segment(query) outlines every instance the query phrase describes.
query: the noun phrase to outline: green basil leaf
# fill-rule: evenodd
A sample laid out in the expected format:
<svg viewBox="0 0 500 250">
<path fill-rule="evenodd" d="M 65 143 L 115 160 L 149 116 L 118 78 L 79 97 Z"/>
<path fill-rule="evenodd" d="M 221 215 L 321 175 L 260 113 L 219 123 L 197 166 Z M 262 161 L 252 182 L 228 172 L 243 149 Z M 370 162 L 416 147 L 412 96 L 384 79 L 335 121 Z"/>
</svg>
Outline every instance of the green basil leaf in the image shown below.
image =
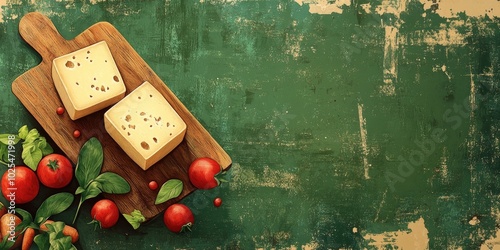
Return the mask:
<svg viewBox="0 0 500 250">
<path fill-rule="evenodd" d="M 102 167 L 103 159 L 103 153 L 102 146 L 98 139 L 94 137 L 92 137 L 83 145 L 81 149 L 78 157 L 77 164 L 75 171 L 75 175 L 81 188 L 85 188 L 99 175 Z"/>
<path fill-rule="evenodd" d="M 43 155 L 42 156 L 42 151 L 36 147 L 31 143 L 27 143 L 29 144 L 23 144 L 22 158 L 24 163 L 33 170 L 35 171 L 37 168 L 38 162 L 42 159 Z"/>
<path fill-rule="evenodd" d="M 92 181 L 81 195 L 81 200 L 82 202 L 88 199 L 89 199 L 93 198 L 97 196 L 102 192 L 101 189 L 101 185 L 99 182 L 93 181 Z"/>
<path fill-rule="evenodd" d="M 29 132 L 28 126 L 26 125 L 22 126 L 18 131 L 18 135 L 20 139 L 25 140 Z"/>
<path fill-rule="evenodd" d="M 99 175 L 99 176 L 95 178 L 95 181 L 100 183 L 101 185 L 101 190 L 105 193 L 117 194 L 121 194 L 128 193 L 130 190 L 130 186 L 128 182 L 118 174 L 110 172 L 106 172 Z"/>
<path fill-rule="evenodd" d="M 76 195 L 83 193 L 85 190 L 86 189 L 79 186 L 76 190 L 75 192 L 75 196 Z"/>
<path fill-rule="evenodd" d="M 134 229 L 138 229 L 139 228 L 141 223 L 146 221 L 145 217 L 142 214 L 140 210 L 135 209 L 131 214 L 123 214 L 124 218 L 131 224 Z"/>
<path fill-rule="evenodd" d="M 39 234 L 34 237 L 34 241 L 36 245 L 37 245 L 39 250 L 48 250 L 50 249 L 49 236 L 47 233 L 41 233 L 43 234 Z"/>
<path fill-rule="evenodd" d="M 169 200 L 177 197 L 181 194 L 183 189 L 183 182 L 177 179 L 171 179 L 164 183 L 160 189 L 156 199 L 155 204 L 160 204 Z"/>
<path fill-rule="evenodd" d="M 40 135 L 37 129 L 34 128 L 30 130 L 26 136 L 24 140 L 24 143 L 31 143 L 38 139 L 40 136 Z"/>
<path fill-rule="evenodd" d="M 21 223 L 16 226 L 16 231 L 22 232 L 23 231 L 29 226 L 32 225 L 33 219 L 31 215 L 28 211 L 18 208 L 16 208 L 15 211 L 18 215 L 20 215 L 22 219 Z"/>
<path fill-rule="evenodd" d="M 47 220 L 50 216 L 58 214 L 64 211 L 70 207 L 73 202 L 74 196 L 70 193 L 64 192 L 62 193 L 58 193 L 53 195 L 49 197 L 41 204 L 36 213 L 35 218 L 35 223 L 41 224 Z"/>
</svg>

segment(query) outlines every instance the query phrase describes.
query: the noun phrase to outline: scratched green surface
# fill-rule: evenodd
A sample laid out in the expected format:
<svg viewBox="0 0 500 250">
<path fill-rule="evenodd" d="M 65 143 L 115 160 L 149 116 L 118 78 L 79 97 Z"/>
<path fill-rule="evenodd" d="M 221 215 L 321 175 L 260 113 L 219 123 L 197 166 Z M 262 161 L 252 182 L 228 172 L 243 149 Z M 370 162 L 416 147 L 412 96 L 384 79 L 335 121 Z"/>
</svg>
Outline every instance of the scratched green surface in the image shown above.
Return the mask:
<svg viewBox="0 0 500 250">
<path fill-rule="evenodd" d="M 359 1 L 343 7 L 343 13 L 324 15 L 310 13 L 307 5 L 291 1 L 226 1 L 206 0 L 166 1 L 162 0 L 136 1 L 18 1 L 3 3 L 0 27 L 0 133 L 14 132 L 23 124 L 39 126 L 11 92 L 11 83 L 18 76 L 36 65 L 41 58 L 19 37 L 17 29 L 20 18 L 29 11 L 39 11 L 49 16 L 64 37 L 70 39 L 98 21 L 110 21 L 228 152 L 234 162 L 229 174 L 230 183 L 212 190 L 195 192 L 182 201 L 194 210 L 196 222 L 192 232 L 179 235 L 170 233 L 158 217 L 134 232 L 122 218 L 118 226 L 107 230 L 95 230 L 89 225 L 91 200 L 85 204 L 76 226 L 81 233 L 78 249 L 362 249 L 377 249 L 368 239 L 367 235 L 399 231 L 410 233 L 407 225 L 422 218 L 428 231 L 429 249 L 478 249 L 494 236 L 499 225 L 500 191 L 499 95 L 498 78 L 500 31 L 497 18 L 470 18 L 462 14 L 457 20 L 469 23 L 459 31 L 465 37 L 463 45 L 431 45 L 421 42 L 418 34 L 445 29 L 452 24 L 448 20 L 423 9 L 419 1 L 410 1 L 405 12 L 400 15 L 399 42 L 396 52 L 397 77 L 384 76 L 385 26 L 397 19 L 391 14 L 365 13 L 360 7 L 369 1 Z M 219 209 L 210 204 L 215 196 L 221 196 L 224 202 Z M 69 219 L 74 210 L 73 206 L 61 219 Z M 475 216 L 481 221 L 476 226 L 468 222 Z M 392 86 L 393 90 L 384 91 L 383 86 Z M 397 248 L 388 243 L 383 249 Z M 373 7 L 383 1 L 370 1 Z"/>
</svg>

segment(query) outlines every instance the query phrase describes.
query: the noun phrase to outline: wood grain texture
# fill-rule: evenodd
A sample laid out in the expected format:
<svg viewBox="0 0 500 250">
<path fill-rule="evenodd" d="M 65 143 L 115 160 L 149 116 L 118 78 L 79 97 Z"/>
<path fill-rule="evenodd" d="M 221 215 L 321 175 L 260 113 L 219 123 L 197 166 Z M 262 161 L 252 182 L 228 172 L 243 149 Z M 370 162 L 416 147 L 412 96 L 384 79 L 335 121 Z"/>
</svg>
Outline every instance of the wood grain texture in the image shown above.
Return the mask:
<svg viewBox="0 0 500 250">
<path fill-rule="evenodd" d="M 26 15 L 21 19 L 19 26 L 19 32 L 24 40 L 34 48 L 42 57 L 42 62 L 19 77 L 12 83 L 12 91 L 66 155 L 75 163 L 81 146 L 91 137 L 97 137 L 104 147 L 104 157 L 103 172 L 112 171 L 124 177 L 131 185 L 130 193 L 123 195 L 104 195 L 116 202 L 121 213 L 129 213 L 136 209 L 140 209 L 146 218 L 150 219 L 158 214 L 171 204 L 178 201 L 196 189 L 190 184 L 187 174 L 188 165 L 197 157 L 210 157 L 219 162 L 225 170 L 231 165 L 230 157 L 208 132 L 137 53 L 126 40 L 110 23 L 102 22 L 95 24 L 70 41 L 66 40 L 60 35 L 50 19 L 39 13 L 34 12 Z M 105 109 L 75 121 L 71 120 L 67 114 L 60 116 L 55 113 L 56 108 L 63 105 L 53 84 L 51 73 L 52 59 L 103 40 L 108 44 L 127 88 L 127 94 L 144 82 L 148 81 L 159 90 L 187 124 L 187 131 L 183 142 L 166 157 L 146 171 L 143 170 L 132 161 L 106 132 L 104 128 L 103 117 Z M 184 190 L 178 198 L 159 205 L 153 205 L 157 193 L 146 188 L 150 180 L 154 180 L 161 184 L 172 177 L 182 180 L 184 184 Z M 81 130 L 82 137 L 75 139 L 72 135 L 75 129 Z"/>
</svg>

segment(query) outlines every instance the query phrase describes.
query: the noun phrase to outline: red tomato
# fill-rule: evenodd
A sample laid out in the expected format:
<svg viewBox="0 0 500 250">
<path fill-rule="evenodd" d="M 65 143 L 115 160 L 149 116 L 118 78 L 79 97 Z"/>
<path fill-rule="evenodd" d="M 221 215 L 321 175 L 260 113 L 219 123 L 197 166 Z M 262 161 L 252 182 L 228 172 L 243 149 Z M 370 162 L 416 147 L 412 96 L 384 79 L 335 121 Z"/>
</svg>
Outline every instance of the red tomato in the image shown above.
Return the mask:
<svg viewBox="0 0 500 250">
<path fill-rule="evenodd" d="M 27 167 L 23 166 L 15 166 L 17 167 L 10 168 L 3 174 L 1 182 L 1 190 L 3 195 L 7 200 L 8 202 L 12 202 L 16 204 L 22 204 L 27 203 L 33 200 L 37 195 L 39 191 L 39 182 L 36 175 L 34 171 Z"/>
<path fill-rule="evenodd" d="M 74 130 L 73 135 L 74 138 L 79 138 L 81 134 L 82 133 L 78 130 Z"/>
<path fill-rule="evenodd" d="M 43 158 L 39 163 L 36 172 L 39 179 L 42 184 L 50 188 L 61 188 L 67 186 L 71 181 L 73 177 L 73 168 L 72 164 L 69 159 L 62 155 L 58 154 L 49 154 Z"/>
<path fill-rule="evenodd" d="M 155 181 L 150 181 L 148 185 L 151 190 L 156 190 L 158 187 L 158 183 Z"/>
<path fill-rule="evenodd" d="M 58 115 L 62 115 L 65 111 L 66 110 L 62 107 L 58 107 L 56 110 L 56 112 Z"/>
<path fill-rule="evenodd" d="M 120 214 L 118 208 L 114 202 L 108 199 L 103 199 L 95 203 L 91 210 L 91 217 L 92 217 L 94 221 L 98 221 L 100 225 L 101 228 L 109 228 L 113 226 L 117 223 Z"/>
<path fill-rule="evenodd" d="M 218 198 L 215 198 L 213 202 L 215 207 L 220 207 L 222 203 L 222 199 L 220 197 L 216 197 Z"/>
<path fill-rule="evenodd" d="M 164 218 L 163 219 L 164 223 L 169 230 L 173 232 L 178 233 L 185 231 L 186 229 L 190 231 L 192 226 L 194 223 L 194 217 L 192 211 L 185 205 L 176 203 L 172 205 L 167 208 L 164 214 Z"/>
<path fill-rule="evenodd" d="M 193 161 L 190 166 L 188 172 L 189 178 L 191 182 L 196 188 L 201 189 L 210 189 L 218 186 L 220 183 L 218 179 L 215 176 L 221 172 L 221 168 L 219 164 L 214 160 L 207 157 L 202 157 L 204 158 L 199 158 Z"/>
</svg>

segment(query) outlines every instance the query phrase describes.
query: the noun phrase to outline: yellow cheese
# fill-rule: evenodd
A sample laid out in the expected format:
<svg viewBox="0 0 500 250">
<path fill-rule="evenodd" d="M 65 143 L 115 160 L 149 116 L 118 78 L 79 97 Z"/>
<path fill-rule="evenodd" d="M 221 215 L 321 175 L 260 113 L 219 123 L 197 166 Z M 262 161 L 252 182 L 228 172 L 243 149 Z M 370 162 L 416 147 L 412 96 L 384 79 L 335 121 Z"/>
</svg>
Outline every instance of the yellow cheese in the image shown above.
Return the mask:
<svg viewBox="0 0 500 250">
<path fill-rule="evenodd" d="M 72 120 L 75 120 L 95 112 L 111 105 L 117 102 L 124 97 L 126 89 L 121 76 L 105 40 L 87 47 L 57 58 L 53 60 L 52 69 L 52 75 L 55 86 L 66 110 Z"/>
<path fill-rule="evenodd" d="M 146 170 L 173 150 L 183 140 L 186 130 L 186 124 L 158 90 L 148 82 L 146 81 L 107 111 L 104 116 L 104 120 L 105 128 L 108 133 L 127 154 L 135 162 L 143 169 Z"/>
</svg>

